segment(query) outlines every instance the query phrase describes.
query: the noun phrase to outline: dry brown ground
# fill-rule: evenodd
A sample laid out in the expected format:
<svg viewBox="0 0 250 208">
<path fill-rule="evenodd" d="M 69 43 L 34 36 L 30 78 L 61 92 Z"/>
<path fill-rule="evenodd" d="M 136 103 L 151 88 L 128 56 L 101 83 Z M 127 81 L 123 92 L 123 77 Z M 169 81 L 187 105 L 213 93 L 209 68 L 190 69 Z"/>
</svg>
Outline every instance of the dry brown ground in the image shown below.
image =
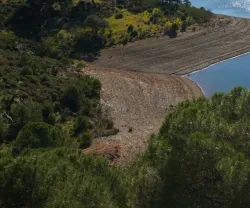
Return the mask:
<svg viewBox="0 0 250 208">
<path fill-rule="evenodd" d="M 93 64 L 104 67 L 109 67 L 123 70 L 140 71 L 154 73 L 176 74 L 181 75 L 204 68 L 219 61 L 250 51 L 250 19 L 246 19 L 217 15 L 205 28 L 201 28 L 196 32 L 187 32 L 179 35 L 179 37 L 172 39 L 165 37 L 144 40 L 129 44 L 124 47 L 120 46 L 102 51 L 102 56 Z"/>
<path fill-rule="evenodd" d="M 174 105 L 184 100 L 202 96 L 202 92 L 198 86 L 188 79 L 175 75 L 154 74 L 135 72 L 129 72 L 97 67 L 90 67 L 84 72 L 97 78 L 102 82 L 101 103 L 105 106 L 109 108 L 111 116 L 116 126 L 120 131 L 117 135 L 106 138 L 100 138 L 95 140 L 91 148 L 87 149 L 86 151 L 95 153 L 106 157 L 114 163 L 121 163 L 123 164 L 130 161 L 135 158 L 136 155 L 143 152 L 147 146 L 147 142 L 152 133 L 157 133 L 165 118 L 167 111 L 170 105 Z M 132 132 L 129 132 L 129 128 L 132 128 Z"/>
<path fill-rule="evenodd" d="M 123 164 L 134 159 L 136 155 L 142 153 L 147 146 L 147 142 L 151 134 L 157 132 L 162 124 L 168 109 L 170 105 L 174 105 L 184 100 L 198 97 L 203 95 L 200 88 L 190 80 L 179 76 L 208 66 L 219 61 L 250 51 L 250 20 L 218 15 L 204 28 L 198 29 L 198 32 L 187 32 L 179 35 L 179 37 L 172 39 L 165 37 L 144 40 L 132 43 L 124 47 L 120 46 L 102 51 L 101 57 L 91 65 L 85 72 L 100 79 L 103 86 L 101 100 L 104 106 L 108 106 L 115 125 L 120 131 L 117 135 L 106 138 L 99 138 L 95 140 L 93 146 L 84 151 L 107 157 L 114 164 Z M 132 128 L 132 133 L 129 132 L 129 128 Z"/>
</svg>

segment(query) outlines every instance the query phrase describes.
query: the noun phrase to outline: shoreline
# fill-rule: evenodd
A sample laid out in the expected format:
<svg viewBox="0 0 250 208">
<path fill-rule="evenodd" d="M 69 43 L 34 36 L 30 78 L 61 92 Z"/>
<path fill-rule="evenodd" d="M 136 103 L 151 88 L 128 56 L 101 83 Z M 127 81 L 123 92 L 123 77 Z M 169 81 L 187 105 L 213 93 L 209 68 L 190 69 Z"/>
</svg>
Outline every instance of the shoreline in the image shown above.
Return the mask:
<svg viewBox="0 0 250 208">
<path fill-rule="evenodd" d="M 102 50 L 101 57 L 97 60 L 93 62 L 94 65 L 103 67 L 120 69 L 118 70 L 143 72 L 157 74 L 166 74 L 185 75 L 208 68 L 208 67 L 221 62 L 244 55 L 250 52 L 250 19 L 233 17 L 221 15 L 215 15 L 211 22 L 205 24 L 203 27 L 197 26 L 194 33 L 190 29 L 186 32 L 181 34 L 176 38 L 163 37 L 151 39 L 140 40 L 132 44 Z"/>
<path fill-rule="evenodd" d="M 202 69 L 193 71 L 189 73 L 181 75 L 183 76 L 181 77 L 185 77 L 192 74 L 205 70 L 215 65 L 228 61 L 234 59 L 250 54 L 250 50 L 249 52 L 246 52 L 239 55 L 234 56 L 230 58 L 227 58 L 221 61 L 219 61 L 208 66 Z"/>
<path fill-rule="evenodd" d="M 203 95 L 203 96 L 207 98 L 206 95 L 206 94 L 203 88 L 197 83 L 190 78 L 186 76 L 185 77 L 184 75 L 180 77 L 187 78 L 188 79 L 196 85 L 197 85 L 197 86 L 201 91 Z"/>
<path fill-rule="evenodd" d="M 190 75 L 200 72 L 204 70 L 206 70 L 211 67 L 218 64 L 231 60 L 244 56 L 249 55 L 250 53 L 250 52 L 247 52 L 239 55 L 233 56 L 235 57 L 228 58 L 218 62 L 212 64 L 202 69 L 194 71 L 193 72 L 182 75 L 182 77 L 183 77 L 187 78 L 195 83 L 201 90 L 204 96 L 206 97 L 206 94 L 203 88 L 196 82 L 189 77 Z"/>
</svg>

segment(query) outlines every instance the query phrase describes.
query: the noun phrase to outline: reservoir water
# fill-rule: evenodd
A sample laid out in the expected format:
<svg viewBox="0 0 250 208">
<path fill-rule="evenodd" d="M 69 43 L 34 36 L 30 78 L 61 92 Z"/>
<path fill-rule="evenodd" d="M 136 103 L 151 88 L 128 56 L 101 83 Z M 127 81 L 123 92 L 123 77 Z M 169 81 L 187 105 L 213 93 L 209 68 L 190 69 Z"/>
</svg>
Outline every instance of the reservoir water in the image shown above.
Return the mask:
<svg viewBox="0 0 250 208">
<path fill-rule="evenodd" d="M 233 87 L 237 86 L 241 86 L 246 88 L 250 88 L 250 54 L 246 54 L 241 56 L 215 64 L 205 69 L 188 75 L 188 77 L 198 84 L 203 90 L 206 96 L 209 97 L 216 92 L 229 92 Z M 191 0 L 193 6 L 200 7 L 205 7 L 206 9 L 210 9 L 213 13 L 222 14 L 233 16 L 244 17 L 250 18 L 250 0 Z"/>
<path fill-rule="evenodd" d="M 198 84 L 202 88 L 204 92 L 207 97 L 211 97 L 215 92 L 229 92 L 233 87 L 240 86 L 247 88 L 250 88 L 250 54 L 246 54 L 239 57 L 222 62 L 211 66 L 205 69 L 188 75 L 188 77 Z"/>
</svg>

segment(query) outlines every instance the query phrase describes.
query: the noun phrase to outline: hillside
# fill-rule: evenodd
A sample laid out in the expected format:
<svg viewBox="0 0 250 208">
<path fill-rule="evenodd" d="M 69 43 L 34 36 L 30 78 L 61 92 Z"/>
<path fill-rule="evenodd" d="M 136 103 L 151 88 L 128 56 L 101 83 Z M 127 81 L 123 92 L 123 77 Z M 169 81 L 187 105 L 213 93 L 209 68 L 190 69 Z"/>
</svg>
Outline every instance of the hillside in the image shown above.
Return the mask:
<svg viewBox="0 0 250 208">
<path fill-rule="evenodd" d="M 34 1 L 16 1 L 12 0 L 3 2 L 0 7 L 0 18 L 1 22 L 0 29 L 5 29 L 12 30 L 17 36 L 35 40 L 40 42 L 43 50 L 42 54 L 54 58 L 61 59 L 66 57 L 91 60 L 98 58 L 100 49 L 113 46 L 119 44 L 125 45 L 129 42 L 152 37 L 157 37 L 162 34 L 172 37 L 176 37 L 178 30 L 185 32 L 187 28 L 193 25 L 200 25 L 209 21 L 213 14 L 203 8 L 199 9 L 187 5 L 181 4 L 179 0 L 174 0 L 163 3 L 156 1 L 146 2 L 137 0 L 131 1 L 123 0 L 119 0 L 115 6 L 111 1 L 94 1 L 90 2 L 84 1 L 74 1 L 68 0 L 61 2 L 55 0 L 43 2 L 38 0 Z"/>
<path fill-rule="evenodd" d="M 249 207 L 249 177 L 250 173 L 249 150 L 249 99 L 250 91 L 237 87 L 228 94 L 216 94 L 210 99 L 201 98 L 194 101 L 186 101 L 176 106 L 166 117 L 165 121 L 158 134 L 151 137 L 147 151 L 137 162 L 126 168 L 117 167 L 108 165 L 107 161 L 89 155 L 85 155 L 73 148 L 67 148 L 35 149 L 24 152 L 19 156 L 12 155 L 11 149 L 6 146 L 0 148 L 0 194 L 0 203 L 2 207 L 14 207 L 18 206 L 29 207 L 83 207 L 103 207 L 111 208 L 122 207 L 126 208 L 137 207 L 196 207 L 215 208 L 245 207 Z"/>
<path fill-rule="evenodd" d="M 1 138 L 1 143 L 14 147 L 15 154 L 19 154 L 27 147 L 51 147 L 68 145 L 83 149 L 91 145 L 93 139 L 117 134 L 121 125 L 116 128 L 108 113 L 104 111 L 100 98 L 101 83 L 97 79 L 87 76 L 82 76 L 81 71 L 86 66 L 83 60 L 94 60 L 99 58 L 100 50 L 105 47 L 109 47 L 119 44 L 125 45 L 135 40 L 158 36 L 162 33 L 167 36 L 174 38 L 179 31 L 185 32 L 188 27 L 208 22 L 212 16 L 211 12 L 207 11 L 203 8 L 199 9 L 190 6 L 188 1 L 183 3 L 178 1 L 145 3 L 141 2 L 119 2 L 115 5 L 111 2 L 101 1 L 97 2 L 75 1 L 38 1 L 3 1 L 0 6 L 1 29 L 0 33 L 1 55 L 1 79 L 2 95 L 0 100 L 1 126 L 2 131 Z M 43 138 L 34 138 L 29 141 L 18 141 L 19 135 L 26 126 L 32 133 L 32 128 L 45 129 L 54 127 L 59 128 L 58 132 L 64 132 L 64 138 L 60 138 L 59 142 L 50 141 L 51 137 L 45 138 L 49 141 L 43 142 Z M 179 100 L 193 97 L 192 88 L 189 95 L 185 97 L 181 96 L 166 103 L 167 105 L 174 104 Z M 146 102 L 141 108 L 145 108 L 137 118 L 137 120 L 143 119 L 143 115 L 149 110 L 154 111 L 158 109 L 148 109 Z M 187 87 L 184 81 L 183 86 L 177 82 L 177 93 L 182 94 L 182 89 Z M 153 119 L 152 124 L 154 130 L 160 127 L 159 121 L 156 126 Z M 31 128 L 29 124 L 35 122 L 43 122 Z M 146 100 L 151 98 L 151 92 L 144 96 Z M 32 109 L 36 109 L 36 113 L 32 113 Z M 164 111 L 161 111 L 160 115 L 164 115 Z M 120 90 L 125 90 L 122 86 Z"/>
<path fill-rule="evenodd" d="M 243 30 L 248 34 L 249 25 L 248 20 L 214 15 L 203 8 L 192 7 L 189 0 L 169 0 L 165 1 L 145 0 L 92 1 L 70 0 L 60 1 L 56 0 L 1 0 L 0 5 L 0 200 L 0 207 L 7 208 L 72 208 L 154 208 L 176 207 L 199 208 L 222 208 L 249 207 L 250 163 L 249 157 L 250 91 L 239 87 L 226 94 L 216 94 L 210 99 L 203 98 L 200 88 L 190 80 L 178 75 L 215 62 L 216 58 L 222 58 L 248 50 L 248 37 L 243 35 Z M 236 43 L 243 47 L 241 51 Z"/>
<path fill-rule="evenodd" d="M 114 68 L 122 70 L 138 71 L 152 73 L 159 73 L 183 75 L 198 70 L 202 69 L 210 65 L 218 62 L 250 51 L 250 19 L 244 19 L 219 15 L 215 15 L 211 21 L 212 22 L 206 24 L 206 27 L 197 27 L 195 31 L 190 30 L 185 33 L 180 33 L 176 39 L 170 39 L 165 37 L 153 38 L 149 40 L 144 40 L 124 46 L 103 50 L 100 58 L 93 63 L 96 65 Z"/>
</svg>

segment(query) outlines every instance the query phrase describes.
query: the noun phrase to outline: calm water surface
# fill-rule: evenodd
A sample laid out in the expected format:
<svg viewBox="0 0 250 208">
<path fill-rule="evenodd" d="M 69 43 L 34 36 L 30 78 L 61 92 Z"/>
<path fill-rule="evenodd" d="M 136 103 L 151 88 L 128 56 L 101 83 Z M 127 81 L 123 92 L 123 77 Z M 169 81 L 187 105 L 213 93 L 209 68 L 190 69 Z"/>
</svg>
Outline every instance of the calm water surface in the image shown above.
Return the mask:
<svg viewBox="0 0 250 208">
<path fill-rule="evenodd" d="M 201 86 L 207 97 L 209 97 L 216 92 L 229 92 L 233 87 L 238 86 L 242 86 L 246 88 L 250 88 L 250 53 L 242 56 L 219 63 L 209 67 L 201 71 L 189 75 L 187 76 Z M 250 18 L 250 0 L 191 0 L 192 4 L 197 7 L 204 7 L 211 10 L 213 12 L 219 14 L 223 14 L 232 16 L 245 17 Z"/>
<path fill-rule="evenodd" d="M 247 88 L 250 88 L 250 64 L 249 66 L 250 60 L 250 54 L 247 54 L 234 59 L 230 59 L 230 60 L 213 65 L 201 71 L 194 73 L 188 75 L 188 77 L 194 81 L 199 85 L 200 85 L 204 92 L 207 97 L 209 97 L 216 92 L 229 92 L 233 87 L 240 86 Z"/>
</svg>

